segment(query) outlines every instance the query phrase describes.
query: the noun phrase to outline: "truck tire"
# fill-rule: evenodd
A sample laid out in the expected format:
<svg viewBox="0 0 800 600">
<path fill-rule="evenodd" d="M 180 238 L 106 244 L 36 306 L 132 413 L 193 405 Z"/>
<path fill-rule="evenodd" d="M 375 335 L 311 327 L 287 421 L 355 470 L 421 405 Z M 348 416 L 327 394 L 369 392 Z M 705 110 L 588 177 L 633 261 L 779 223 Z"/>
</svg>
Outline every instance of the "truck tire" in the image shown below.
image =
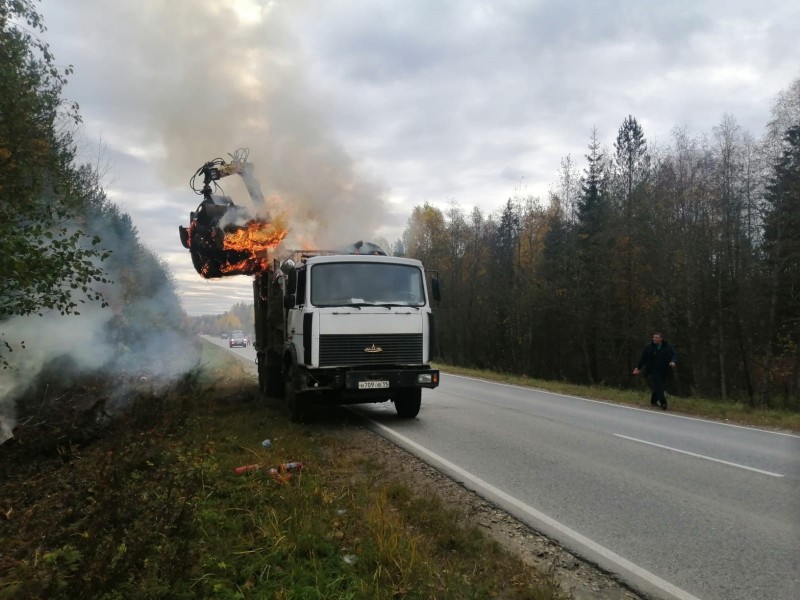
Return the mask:
<svg viewBox="0 0 800 600">
<path fill-rule="evenodd" d="M 265 396 L 269 396 L 268 389 L 268 371 L 263 356 L 259 353 L 256 360 L 258 376 L 259 392 Z"/>
<path fill-rule="evenodd" d="M 280 365 L 270 365 L 267 356 L 259 353 L 257 360 L 258 372 L 259 390 L 265 397 L 272 398 L 282 398 L 284 393 L 284 385 L 282 380 L 281 369 Z"/>
<path fill-rule="evenodd" d="M 309 401 L 307 393 L 298 392 L 296 388 L 296 381 L 294 372 L 288 372 L 284 379 L 284 393 L 289 419 L 292 423 L 305 423 L 308 417 Z"/>
<path fill-rule="evenodd" d="M 397 398 L 394 399 L 395 408 L 397 413 L 400 418 L 415 418 L 419 413 L 421 406 L 421 389 L 410 389 L 399 393 Z"/>
<path fill-rule="evenodd" d="M 266 371 L 265 392 L 267 396 L 278 398 L 282 397 L 284 393 L 284 384 L 282 379 L 280 366 L 275 366 L 273 367 L 267 367 Z"/>
</svg>

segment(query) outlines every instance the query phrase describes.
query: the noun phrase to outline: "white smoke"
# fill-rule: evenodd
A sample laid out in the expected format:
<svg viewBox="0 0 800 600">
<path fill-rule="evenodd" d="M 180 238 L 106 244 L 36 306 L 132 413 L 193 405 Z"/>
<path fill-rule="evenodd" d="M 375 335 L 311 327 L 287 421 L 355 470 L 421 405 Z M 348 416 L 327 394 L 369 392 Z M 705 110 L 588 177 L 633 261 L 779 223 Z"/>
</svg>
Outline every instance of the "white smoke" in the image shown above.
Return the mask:
<svg viewBox="0 0 800 600">
<path fill-rule="evenodd" d="M 94 264 L 102 269 L 106 282 L 97 282 L 90 287 L 101 294 L 104 302 L 72 293 L 79 314 L 63 315 L 55 309 L 1 321 L 0 342 L 7 368 L 0 370 L 0 443 L 11 437 L 17 418 L 17 408 L 31 414 L 31 403 L 44 405 L 44 399 L 30 397 L 40 380 L 57 377 L 59 386 L 66 387 L 82 375 L 101 373 L 116 380 L 144 377 L 153 382 L 151 392 L 159 393 L 182 375 L 197 367 L 200 352 L 183 328 L 184 317 L 169 274 L 162 262 L 139 242 L 137 233 L 127 217 L 106 201 L 105 205 L 86 207 L 82 229 L 87 236 L 98 235 L 101 239 L 98 249 L 112 253 L 108 259 Z M 111 411 L 122 409 L 127 398 L 123 394 L 112 396 L 109 407 Z"/>
<path fill-rule="evenodd" d="M 112 347 L 105 339 L 105 328 L 112 316 L 111 310 L 98 307 L 88 307 L 81 314 L 66 317 L 57 312 L 46 313 L 42 316 L 15 317 L 3 322 L 2 342 L 6 342 L 12 348 L 11 352 L 3 352 L 10 366 L 0 371 L 0 443 L 9 438 L 16 421 L 15 402 L 38 377 L 45 366 L 59 359 L 69 360 L 71 368 L 79 372 L 96 370 L 108 362 L 113 356 Z"/>
<path fill-rule="evenodd" d="M 151 297 L 136 300 L 122 307 L 127 322 L 121 326 L 113 322 L 120 319 L 120 314 L 99 304 L 82 306 L 80 315 L 63 315 L 54 311 L 39 315 L 20 316 L 4 321 L 1 342 L 7 342 L 13 351 L 3 351 L 9 366 L 0 371 L 0 444 L 11 436 L 17 421 L 18 402 L 23 399 L 30 404 L 45 400 L 27 396 L 46 368 L 49 376 L 58 375 L 62 385 L 65 380 L 74 381 L 83 374 L 100 373 L 106 376 L 124 379 L 146 379 L 151 382 L 152 393 L 161 393 L 179 377 L 197 367 L 199 363 L 199 351 L 191 338 L 177 327 L 152 327 L 152 319 L 164 319 L 164 307 L 176 302 L 168 288 L 164 287 Z M 108 408 L 112 413 L 125 408 L 127 398 L 123 393 L 111 397 Z M 115 296 L 115 290 L 106 290 L 106 297 Z"/>
<path fill-rule="evenodd" d="M 113 81 L 116 85 L 91 90 L 118 131 L 126 123 L 137 124 L 127 134 L 129 147 L 149 148 L 149 158 L 161 153 L 158 170 L 169 187 L 184 188 L 189 175 L 205 162 L 247 147 L 272 215 L 283 215 L 291 230 L 287 245 L 298 239 L 327 248 L 373 237 L 386 220 L 387 206 L 382 189 L 359 174 L 357 165 L 337 141 L 322 116 L 325 98 L 317 97 L 304 76 L 308 72 L 303 51 L 292 34 L 293 18 L 306 9 L 302 1 L 257 1 L 253 0 L 172 2 L 145 0 L 135 3 L 113 3 L 97 0 L 86 0 L 80 12 L 89 46 L 93 36 L 114 39 L 114 43 L 98 40 L 97 47 L 118 48 L 97 58 L 97 63 L 76 65 L 76 78 L 82 70 L 91 70 L 98 80 Z M 220 181 L 225 193 L 239 204 L 247 204 L 248 193 L 239 177 L 233 176 Z"/>
</svg>

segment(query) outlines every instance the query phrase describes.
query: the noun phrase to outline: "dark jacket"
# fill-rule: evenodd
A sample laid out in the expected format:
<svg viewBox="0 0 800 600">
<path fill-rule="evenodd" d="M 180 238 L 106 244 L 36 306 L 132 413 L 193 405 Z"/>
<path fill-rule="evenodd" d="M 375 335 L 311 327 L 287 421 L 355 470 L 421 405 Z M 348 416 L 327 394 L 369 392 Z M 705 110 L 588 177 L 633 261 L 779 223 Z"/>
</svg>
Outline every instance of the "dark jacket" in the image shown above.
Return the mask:
<svg viewBox="0 0 800 600">
<path fill-rule="evenodd" d="M 669 362 L 677 362 L 677 355 L 674 349 L 666 340 L 661 340 L 660 347 L 651 342 L 644 347 L 640 360 L 637 366 L 638 369 L 643 370 L 645 375 L 657 374 L 664 378 L 670 371 Z"/>
</svg>

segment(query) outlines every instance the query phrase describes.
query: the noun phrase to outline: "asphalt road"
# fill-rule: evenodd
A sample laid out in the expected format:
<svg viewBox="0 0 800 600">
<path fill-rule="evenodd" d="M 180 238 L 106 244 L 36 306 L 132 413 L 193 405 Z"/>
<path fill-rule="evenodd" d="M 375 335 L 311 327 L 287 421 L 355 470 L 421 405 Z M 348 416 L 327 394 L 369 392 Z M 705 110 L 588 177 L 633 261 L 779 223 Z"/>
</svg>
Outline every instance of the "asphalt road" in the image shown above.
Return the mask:
<svg viewBox="0 0 800 600">
<path fill-rule="evenodd" d="M 371 419 L 378 430 L 519 518 L 632 584 L 636 589 L 656 597 L 712 600 L 795 599 L 800 589 L 800 437 L 682 417 L 674 413 L 632 408 L 444 374 L 439 389 L 423 391 L 423 407 L 416 421 L 397 420 L 391 403 L 359 406 L 357 411 Z"/>
<path fill-rule="evenodd" d="M 374 429 L 569 549 L 616 574 L 642 593 L 658 598 L 717 600 L 795 599 L 800 589 L 800 437 L 684 417 L 675 413 L 632 408 L 445 374 L 438 390 L 423 390 L 423 406 L 417 420 L 399 420 L 391 403 L 356 406 L 353 410 L 370 420 Z M 256 358 L 253 348 L 231 350 L 247 360 Z M 212 339 L 224 346 L 226 340 Z"/>
<path fill-rule="evenodd" d="M 203 335 L 202 337 L 206 340 L 220 346 L 227 348 L 232 352 L 236 353 L 239 357 L 255 363 L 256 356 L 256 352 L 251 343 L 245 348 L 238 347 L 230 348 L 228 339 L 223 339 L 218 336 Z"/>
</svg>

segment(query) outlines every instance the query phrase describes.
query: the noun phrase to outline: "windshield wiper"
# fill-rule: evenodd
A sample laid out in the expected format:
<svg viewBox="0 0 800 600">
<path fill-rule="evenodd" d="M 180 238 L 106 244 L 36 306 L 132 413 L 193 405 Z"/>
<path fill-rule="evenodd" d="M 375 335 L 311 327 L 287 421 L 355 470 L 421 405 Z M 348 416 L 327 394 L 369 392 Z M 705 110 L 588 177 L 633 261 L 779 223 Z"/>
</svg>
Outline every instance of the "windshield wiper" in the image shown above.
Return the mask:
<svg viewBox="0 0 800 600">
<path fill-rule="evenodd" d="M 357 303 L 347 303 L 332 305 L 315 305 L 320 308 L 340 308 L 347 307 L 358 308 L 359 310 L 364 307 L 378 307 L 390 309 L 399 307 L 404 308 L 412 308 L 418 311 L 420 310 L 420 306 L 406 304 L 388 303 L 362 302 Z"/>
<path fill-rule="evenodd" d="M 409 308 L 413 308 L 419 311 L 420 307 L 419 306 L 407 304 L 387 303 L 377 303 L 373 306 L 377 306 L 389 308 L 389 309 L 397 307 Z"/>
</svg>

